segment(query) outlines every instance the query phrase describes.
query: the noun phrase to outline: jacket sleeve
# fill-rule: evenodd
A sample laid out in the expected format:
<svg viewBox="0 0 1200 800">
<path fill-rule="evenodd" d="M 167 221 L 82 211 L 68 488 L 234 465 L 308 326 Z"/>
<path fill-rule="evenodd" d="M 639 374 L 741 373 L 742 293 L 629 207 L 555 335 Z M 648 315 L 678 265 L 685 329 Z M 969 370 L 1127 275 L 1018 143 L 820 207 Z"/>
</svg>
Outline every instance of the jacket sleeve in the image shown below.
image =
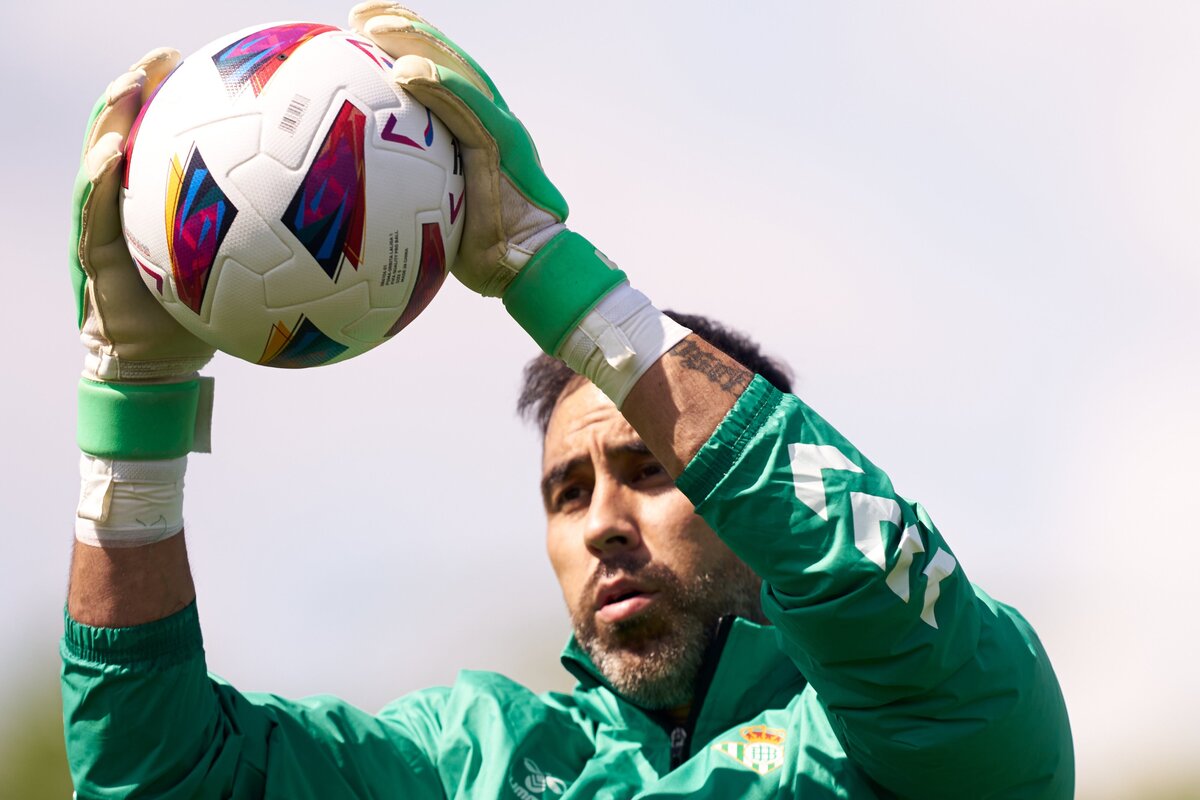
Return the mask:
<svg viewBox="0 0 1200 800">
<path fill-rule="evenodd" d="M 78 798 L 289 798 L 376 797 L 436 798 L 444 796 L 429 747 L 436 737 L 437 711 L 409 704 L 410 713 L 375 717 L 331 696 L 292 701 L 266 694 L 243 694 L 207 673 L 195 604 L 161 621 L 130 628 L 92 628 L 68 618 L 62 646 L 64 722 L 68 758 Z"/>
<path fill-rule="evenodd" d="M 924 798 L 1001 797 L 1070 798 L 1073 794 L 1073 752 L 1064 700 L 1046 654 L 1031 627 L 1015 610 L 996 602 L 970 584 L 961 565 L 924 508 L 897 495 L 888 477 L 799 399 L 780 393 L 758 376 L 680 477 L 677 483 L 720 537 L 764 579 L 763 606 L 784 648 L 816 690 L 848 755 L 874 780 L 899 796 Z"/>
</svg>

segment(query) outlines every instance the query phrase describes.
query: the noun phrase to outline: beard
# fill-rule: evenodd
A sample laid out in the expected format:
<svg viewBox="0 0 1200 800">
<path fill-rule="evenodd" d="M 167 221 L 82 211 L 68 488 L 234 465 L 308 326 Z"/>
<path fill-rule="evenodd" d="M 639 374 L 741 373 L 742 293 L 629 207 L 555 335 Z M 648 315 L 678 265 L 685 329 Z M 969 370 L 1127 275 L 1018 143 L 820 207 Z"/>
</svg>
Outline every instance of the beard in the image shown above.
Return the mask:
<svg viewBox="0 0 1200 800">
<path fill-rule="evenodd" d="M 732 558 L 691 575 L 679 576 L 667 566 L 625 557 L 603 562 L 585 584 L 571 617 L 575 638 L 600 672 L 623 697 L 644 708 L 654 710 L 677 708 L 692 700 L 698 674 L 722 616 L 734 615 L 765 623 L 760 601 L 761 579 L 739 560 Z M 656 590 L 655 600 L 646 610 L 628 619 L 601 626 L 597 621 L 593 603 L 599 582 L 617 577 L 633 579 Z"/>
</svg>

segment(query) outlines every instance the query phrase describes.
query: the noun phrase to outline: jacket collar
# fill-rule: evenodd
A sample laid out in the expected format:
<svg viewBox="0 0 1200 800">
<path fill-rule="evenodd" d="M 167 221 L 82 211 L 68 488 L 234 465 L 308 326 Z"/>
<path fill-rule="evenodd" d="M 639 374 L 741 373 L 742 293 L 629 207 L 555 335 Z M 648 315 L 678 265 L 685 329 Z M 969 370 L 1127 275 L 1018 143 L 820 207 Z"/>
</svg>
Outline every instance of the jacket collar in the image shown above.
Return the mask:
<svg viewBox="0 0 1200 800">
<path fill-rule="evenodd" d="M 702 706 L 692 712 L 695 739 L 705 740 L 730 727 L 751 718 L 767 708 L 781 707 L 802 690 L 806 682 L 790 659 L 781 651 L 775 628 L 738 618 L 733 621 L 723 645 L 709 654 L 709 659 L 716 659 L 715 669 L 710 672 L 712 679 L 706 691 L 699 686 Z M 561 656 L 564 667 L 575 676 L 584 690 L 598 689 L 620 697 L 572 635 Z"/>
</svg>

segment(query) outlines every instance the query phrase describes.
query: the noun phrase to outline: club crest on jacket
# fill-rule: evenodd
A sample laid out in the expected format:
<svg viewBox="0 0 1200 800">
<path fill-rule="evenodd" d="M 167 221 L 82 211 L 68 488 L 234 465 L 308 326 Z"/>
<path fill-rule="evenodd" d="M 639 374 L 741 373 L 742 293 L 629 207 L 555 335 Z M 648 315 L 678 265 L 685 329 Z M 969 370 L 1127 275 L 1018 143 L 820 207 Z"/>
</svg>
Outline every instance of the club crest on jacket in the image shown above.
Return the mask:
<svg viewBox="0 0 1200 800">
<path fill-rule="evenodd" d="M 783 744 L 787 734 L 783 729 L 771 728 L 764 725 L 756 725 L 740 729 L 740 735 L 744 741 L 725 741 L 714 744 L 713 749 L 728 756 L 744 766 L 760 774 L 765 775 L 781 766 L 784 760 L 784 751 Z"/>
</svg>

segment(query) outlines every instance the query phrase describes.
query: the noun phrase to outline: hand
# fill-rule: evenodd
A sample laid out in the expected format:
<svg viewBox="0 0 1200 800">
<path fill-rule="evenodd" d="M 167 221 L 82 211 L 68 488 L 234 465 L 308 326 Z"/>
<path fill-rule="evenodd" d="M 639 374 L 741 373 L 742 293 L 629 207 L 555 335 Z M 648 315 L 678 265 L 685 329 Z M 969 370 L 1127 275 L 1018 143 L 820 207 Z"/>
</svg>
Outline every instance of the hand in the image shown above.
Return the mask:
<svg viewBox="0 0 1200 800">
<path fill-rule="evenodd" d="M 154 49 L 111 83 L 92 111 L 75 188 L 70 263 L 82 340 L 88 351 L 83 374 L 94 381 L 159 382 L 189 377 L 210 360 L 214 350 L 181 327 L 152 296 L 142 282 L 122 236 L 119 199 L 125 141 L 143 104 L 181 59 L 179 53 L 171 48 Z"/>
<path fill-rule="evenodd" d="M 625 276 L 582 237 L 564 228 L 569 207 L 545 174 L 532 139 L 478 63 L 442 33 L 409 10 L 385 0 L 374 0 L 355 6 L 350 13 L 350 27 L 371 39 L 395 60 L 392 79 L 440 118 L 460 142 L 466 183 L 465 220 L 460 249 L 452 271 L 466 286 L 486 296 L 502 296 L 510 313 L 548 353 L 555 354 L 578 324 Z"/>
<path fill-rule="evenodd" d="M 511 113 L 496 87 L 475 61 L 438 30 L 411 11 L 385 0 L 361 3 L 350 12 L 352 29 L 368 37 L 396 61 L 393 76 L 397 83 L 434 112 L 448 126 L 460 143 L 467 188 L 467 217 L 454 274 L 470 288 L 486 296 L 500 296 L 536 249 L 562 230 L 568 211 L 567 203 L 543 171 L 534 144 L 520 122 Z"/>
<path fill-rule="evenodd" d="M 79 391 L 78 442 L 85 453 L 106 458 L 149 459 L 176 458 L 194 449 L 206 449 L 209 387 L 194 374 L 211 359 L 214 349 L 183 329 L 153 297 L 141 280 L 123 239 L 119 208 L 119 195 L 125 142 L 143 104 L 181 59 L 176 50 L 160 48 L 149 53 L 111 83 L 95 106 L 89 123 L 74 193 L 72 235 L 69 261 L 82 342 L 88 350 Z"/>
</svg>

